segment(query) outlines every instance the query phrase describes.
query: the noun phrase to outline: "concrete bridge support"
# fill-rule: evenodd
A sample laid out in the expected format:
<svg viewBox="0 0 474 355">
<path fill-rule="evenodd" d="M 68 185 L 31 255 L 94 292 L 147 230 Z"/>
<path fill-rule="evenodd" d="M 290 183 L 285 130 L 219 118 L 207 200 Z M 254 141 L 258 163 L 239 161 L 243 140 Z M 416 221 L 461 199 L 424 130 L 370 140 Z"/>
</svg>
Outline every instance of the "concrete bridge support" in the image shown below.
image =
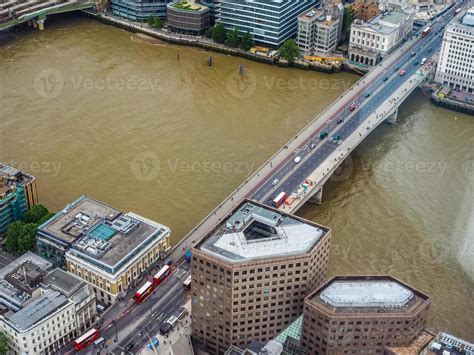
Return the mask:
<svg viewBox="0 0 474 355">
<path fill-rule="evenodd" d="M 396 124 L 398 115 L 398 107 L 397 109 L 387 117 L 385 121 L 391 124 Z"/>
<path fill-rule="evenodd" d="M 320 205 L 322 204 L 322 200 L 323 188 L 322 186 L 308 201 L 308 202 Z"/>
<path fill-rule="evenodd" d="M 43 29 L 44 31 L 44 25 L 45 19 L 38 19 L 37 21 L 38 29 L 42 31 Z"/>
</svg>

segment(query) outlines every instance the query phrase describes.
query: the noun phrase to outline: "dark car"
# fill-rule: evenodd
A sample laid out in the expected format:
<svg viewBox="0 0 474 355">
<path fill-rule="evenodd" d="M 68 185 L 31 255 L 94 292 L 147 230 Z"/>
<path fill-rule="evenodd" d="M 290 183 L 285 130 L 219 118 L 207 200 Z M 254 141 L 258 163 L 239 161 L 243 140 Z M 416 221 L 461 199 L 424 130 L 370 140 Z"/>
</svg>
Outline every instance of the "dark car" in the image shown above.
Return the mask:
<svg viewBox="0 0 474 355">
<path fill-rule="evenodd" d="M 414 63 L 414 65 L 418 65 L 419 63 L 419 61 L 417 59 Z"/>
<path fill-rule="evenodd" d="M 431 53 L 433 49 L 433 48 L 430 47 L 428 50 L 429 53 Z"/>
<path fill-rule="evenodd" d="M 124 349 L 127 353 L 128 352 L 133 349 L 133 347 L 136 345 L 132 342 L 128 343 L 124 348 Z"/>
<path fill-rule="evenodd" d="M 343 122 L 343 119 L 338 119 L 337 122 L 337 124 L 339 124 Z"/>
<path fill-rule="evenodd" d="M 385 83 L 388 79 L 388 77 L 385 77 L 383 80 Z"/>
<path fill-rule="evenodd" d="M 365 95 L 365 99 L 366 98 L 370 97 L 371 94 L 370 93 L 366 93 Z"/>
<path fill-rule="evenodd" d="M 395 69 L 395 71 L 398 71 L 400 68 L 398 65 Z"/>
</svg>

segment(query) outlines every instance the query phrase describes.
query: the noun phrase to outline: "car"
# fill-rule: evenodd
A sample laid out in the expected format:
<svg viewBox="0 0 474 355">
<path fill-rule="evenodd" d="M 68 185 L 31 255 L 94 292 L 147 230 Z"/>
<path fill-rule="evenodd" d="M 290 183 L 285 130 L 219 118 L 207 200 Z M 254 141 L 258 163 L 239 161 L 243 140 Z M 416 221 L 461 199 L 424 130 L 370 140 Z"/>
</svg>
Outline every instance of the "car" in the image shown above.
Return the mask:
<svg viewBox="0 0 474 355">
<path fill-rule="evenodd" d="M 339 134 L 334 136 L 334 140 L 337 141 L 341 139 L 341 137 Z"/>
<path fill-rule="evenodd" d="M 317 145 L 313 143 L 310 145 L 310 149 L 314 149 L 316 146 Z"/>
<path fill-rule="evenodd" d="M 400 68 L 398 65 L 395 69 L 395 71 L 398 71 Z"/>
<path fill-rule="evenodd" d="M 124 348 L 125 351 L 128 352 L 134 348 L 135 344 L 132 342 L 131 342 L 127 344 Z"/>
<path fill-rule="evenodd" d="M 428 50 L 429 53 L 431 53 L 433 49 L 433 48 L 430 47 Z"/>
<path fill-rule="evenodd" d="M 412 57 L 416 56 L 416 52 L 414 50 L 411 54 Z"/>
<path fill-rule="evenodd" d="M 351 112 L 355 111 L 358 107 L 357 103 L 353 102 L 355 103 L 351 104 L 350 108 L 350 112 Z"/>
<path fill-rule="evenodd" d="M 419 61 L 417 59 L 414 63 L 414 65 L 418 65 L 419 63 Z"/>
<path fill-rule="evenodd" d="M 320 133 L 320 139 L 323 139 L 327 137 L 328 135 L 329 134 L 325 131 L 324 131 Z"/>
<path fill-rule="evenodd" d="M 155 337 L 154 336 L 148 344 L 147 343 L 147 348 L 150 350 L 152 350 L 157 346 L 159 345 L 159 339 L 158 339 Z"/>
<path fill-rule="evenodd" d="M 365 98 L 369 98 L 371 94 L 370 93 L 366 93 L 365 96 Z"/>
<path fill-rule="evenodd" d="M 388 77 L 384 77 L 383 81 L 386 82 L 388 79 Z"/>
<path fill-rule="evenodd" d="M 300 162 L 301 161 L 301 157 L 300 156 L 296 156 L 294 159 L 294 163 L 296 164 Z"/>
<path fill-rule="evenodd" d="M 399 74 L 400 76 L 404 76 L 406 74 L 405 70 L 401 69 L 403 70 L 400 70 Z"/>
<path fill-rule="evenodd" d="M 279 180 L 280 179 L 274 179 L 272 183 L 272 186 L 274 186 L 278 184 Z"/>
<path fill-rule="evenodd" d="M 337 124 L 339 124 L 343 122 L 343 119 L 342 118 L 337 120 Z"/>
</svg>

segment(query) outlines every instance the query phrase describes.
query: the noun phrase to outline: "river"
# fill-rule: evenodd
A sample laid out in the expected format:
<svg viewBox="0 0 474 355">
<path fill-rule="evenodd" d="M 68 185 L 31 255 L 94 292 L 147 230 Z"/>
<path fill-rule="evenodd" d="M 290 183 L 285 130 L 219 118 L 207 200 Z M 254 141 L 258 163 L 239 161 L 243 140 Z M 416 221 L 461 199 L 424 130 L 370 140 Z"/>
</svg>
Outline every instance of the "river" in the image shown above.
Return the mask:
<svg viewBox="0 0 474 355">
<path fill-rule="evenodd" d="M 164 44 L 83 18 L 69 17 L 46 21 L 46 31 L 27 31 L 0 38 L 0 160 L 17 166 L 36 175 L 40 199 L 50 210 L 57 211 L 81 195 L 86 194 L 126 211 L 132 211 L 170 226 L 174 243 L 181 238 L 261 164 L 326 106 L 358 79 L 347 72 L 333 75 L 274 67 L 219 54 Z M 436 331 L 443 330 L 474 341 L 474 178 L 474 121 L 472 117 L 437 108 L 419 93 L 415 93 L 401 106 L 397 125 L 381 125 L 357 149 L 325 187 L 322 206 L 306 204 L 297 215 L 334 228 L 329 274 L 390 273 L 433 297 L 428 327 Z M 239 64 L 244 65 L 245 81 L 238 77 Z M 206 65 L 209 54 L 213 59 L 213 66 Z"/>
</svg>

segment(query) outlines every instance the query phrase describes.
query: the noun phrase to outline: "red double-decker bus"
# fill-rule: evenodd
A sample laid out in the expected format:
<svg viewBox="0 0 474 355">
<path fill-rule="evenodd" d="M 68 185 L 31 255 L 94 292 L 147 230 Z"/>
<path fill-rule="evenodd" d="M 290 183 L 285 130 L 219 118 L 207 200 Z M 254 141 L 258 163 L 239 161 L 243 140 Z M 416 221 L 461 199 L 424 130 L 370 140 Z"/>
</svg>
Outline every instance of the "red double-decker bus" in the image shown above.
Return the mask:
<svg viewBox="0 0 474 355">
<path fill-rule="evenodd" d="M 431 31 L 431 29 L 429 26 L 425 28 L 422 32 L 422 37 L 426 37 Z"/>
<path fill-rule="evenodd" d="M 99 338 L 100 334 L 98 330 L 94 328 L 92 328 L 77 339 L 74 342 L 74 347 L 76 351 L 80 351 L 84 349 L 89 345 Z"/>
<path fill-rule="evenodd" d="M 287 194 L 284 192 L 280 192 L 278 196 L 272 201 L 272 206 L 276 208 L 279 208 L 282 203 L 286 200 Z"/>
<path fill-rule="evenodd" d="M 162 283 L 171 273 L 171 268 L 169 265 L 165 265 L 162 269 L 158 270 L 160 271 L 154 275 L 153 279 L 153 283 L 155 287 Z"/>
<path fill-rule="evenodd" d="M 152 282 L 148 281 L 144 284 L 144 285 L 137 290 L 134 295 L 134 298 L 137 303 L 141 303 L 144 300 L 153 292 L 154 286 Z"/>
</svg>

